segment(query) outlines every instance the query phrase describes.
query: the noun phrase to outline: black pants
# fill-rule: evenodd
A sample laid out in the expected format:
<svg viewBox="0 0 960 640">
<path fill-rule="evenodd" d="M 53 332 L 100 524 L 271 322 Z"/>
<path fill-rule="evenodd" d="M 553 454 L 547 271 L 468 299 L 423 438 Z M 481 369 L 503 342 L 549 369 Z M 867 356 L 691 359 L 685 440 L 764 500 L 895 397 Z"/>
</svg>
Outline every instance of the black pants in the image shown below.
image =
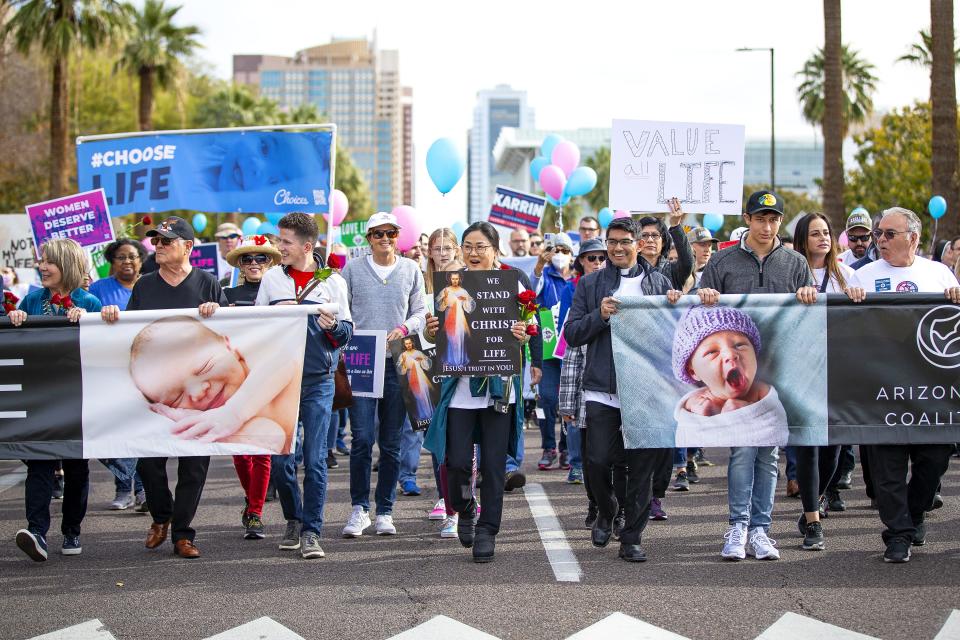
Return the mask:
<svg viewBox="0 0 960 640">
<path fill-rule="evenodd" d="M 586 407 L 587 431 L 590 479 L 599 514 L 598 520 L 610 523 L 616 514 L 618 506 L 612 482 L 614 465 L 625 461 L 626 467 L 625 513 L 626 523 L 620 538 L 621 544 L 639 544 L 642 533 L 648 521 L 654 478 L 666 460 L 672 461 L 673 449 L 625 449 L 621 429 L 621 413 L 619 409 L 595 402 L 587 402 Z"/>
<path fill-rule="evenodd" d="M 826 488 L 826 491 L 836 491 L 840 478 L 844 475 L 853 471 L 856 465 L 856 459 L 853 450 L 853 445 L 841 445 L 840 450 L 839 457 L 836 469 Z"/>
<path fill-rule="evenodd" d="M 190 526 L 195 515 L 205 483 L 210 459 L 204 456 L 178 457 L 178 472 L 175 499 L 169 488 L 166 468 L 167 458 L 139 458 L 137 469 L 143 482 L 149 510 L 154 522 L 159 524 L 171 522 L 171 537 L 174 542 L 182 539 L 193 541 L 195 536 L 195 530 Z"/>
<path fill-rule="evenodd" d="M 655 471 L 653 482 L 652 493 L 653 497 L 661 499 L 665 497 L 666 491 L 670 484 L 673 477 L 674 463 L 673 454 L 667 459 L 663 460 L 659 469 Z"/>
<path fill-rule="evenodd" d="M 581 429 L 581 456 L 583 467 L 583 480 L 588 499 L 590 505 L 596 506 L 597 502 L 592 490 L 590 482 L 590 475 L 588 470 L 589 464 L 589 440 L 588 435 L 585 429 Z M 627 473 L 625 460 L 624 462 L 614 464 L 612 475 L 612 480 L 614 493 L 619 504 L 626 505 L 626 477 Z"/>
<path fill-rule="evenodd" d="M 952 449 L 950 444 L 926 444 L 922 445 L 873 445 L 869 447 L 868 453 L 875 494 L 881 520 L 886 527 L 882 534 L 885 544 L 895 537 L 904 537 L 912 540 L 916 530 L 916 525 L 923 523 L 925 510 L 929 508 L 943 475 L 947 469 Z"/>
<path fill-rule="evenodd" d="M 866 495 L 872 500 L 876 498 L 876 496 L 873 484 L 873 479 L 870 467 L 869 454 L 870 445 L 859 445 L 860 462 L 862 475 L 864 482 Z"/>
<path fill-rule="evenodd" d="M 474 433 L 478 433 L 481 452 L 479 465 L 482 478 L 480 485 L 481 514 L 477 523 L 477 531 L 495 535 L 499 532 L 502 516 L 505 476 L 502 463 L 507 453 L 514 407 L 507 413 L 499 413 L 492 408 L 480 409 L 447 409 L 447 440 L 446 444 L 448 488 L 452 509 L 461 515 L 471 510 L 473 500 L 471 484 L 473 457 Z"/>
<path fill-rule="evenodd" d="M 61 467 L 61 460 L 26 460 L 28 470 L 25 482 L 25 508 L 29 530 L 46 538 L 50 525 L 50 507 L 54 486 L 54 471 Z M 62 460 L 62 466 L 64 474 L 64 493 L 62 505 L 61 532 L 66 538 L 80 535 L 82 521 L 86 513 L 89 487 L 89 477 L 88 460 Z"/>
<path fill-rule="evenodd" d="M 804 513 L 816 512 L 819 508 L 819 499 L 831 481 L 837 468 L 840 452 L 840 444 L 830 446 L 799 446 L 795 447 L 797 461 L 796 466 L 797 476 Z"/>
</svg>

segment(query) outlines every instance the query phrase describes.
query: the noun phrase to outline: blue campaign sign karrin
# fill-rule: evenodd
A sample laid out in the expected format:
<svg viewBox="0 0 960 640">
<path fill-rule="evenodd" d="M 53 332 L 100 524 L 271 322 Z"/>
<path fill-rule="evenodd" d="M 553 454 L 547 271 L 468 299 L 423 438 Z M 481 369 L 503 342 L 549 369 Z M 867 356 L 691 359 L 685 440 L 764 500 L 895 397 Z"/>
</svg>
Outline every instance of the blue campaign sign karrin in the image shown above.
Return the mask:
<svg viewBox="0 0 960 640">
<path fill-rule="evenodd" d="M 80 190 L 105 189 L 112 216 L 183 209 L 216 212 L 289 212 L 326 213 L 333 182 L 333 154 L 335 147 L 335 126 L 315 125 L 308 128 L 299 125 L 291 127 L 264 127 L 148 133 L 143 135 L 95 136 L 78 138 L 77 153 Z"/>
</svg>

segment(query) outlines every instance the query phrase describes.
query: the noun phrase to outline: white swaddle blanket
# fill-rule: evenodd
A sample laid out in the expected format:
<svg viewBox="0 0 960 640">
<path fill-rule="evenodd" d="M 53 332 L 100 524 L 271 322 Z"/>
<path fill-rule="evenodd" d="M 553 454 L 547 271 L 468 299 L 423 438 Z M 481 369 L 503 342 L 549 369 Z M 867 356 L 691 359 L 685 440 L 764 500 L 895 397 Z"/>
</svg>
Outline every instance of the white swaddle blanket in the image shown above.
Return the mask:
<svg viewBox="0 0 960 640">
<path fill-rule="evenodd" d="M 675 447 L 751 446 L 785 446 L 789 437 L 788 420 L 775 388 L 771 386 L 766 396 L 753 404 L 732 411 L 710 416 L 695 414 L 683 408 L 689 398 L 701 390 L 696 389 L 683 396 L 677 404 L 674 414 L 677 423 Z"/>
</svg>

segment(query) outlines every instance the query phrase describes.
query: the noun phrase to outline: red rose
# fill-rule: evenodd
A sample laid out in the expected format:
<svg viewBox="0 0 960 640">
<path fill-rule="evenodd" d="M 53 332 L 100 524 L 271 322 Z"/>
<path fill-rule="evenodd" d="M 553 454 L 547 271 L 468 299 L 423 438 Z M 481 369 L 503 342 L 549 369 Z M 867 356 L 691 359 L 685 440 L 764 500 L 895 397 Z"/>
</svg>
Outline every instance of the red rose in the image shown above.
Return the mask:
<svg viewBox="0 0 960 640">
<path fill-rule="evenodd" d="M 16 309 L 16 305 L 8 302 L 5 302 L 3 305 L 4 310 L 8 313 L 9 313 Z"/>
<path fill-rule="evenodd" d="M 525 304 L 525 308 L 528 312 L 532 313 L 536 313 L 538 311 L 539 307 L 535 301 Z"/>
<path fill-rule="evenodd" d="M 4 291 L 4 300 L 10 302 L 16 302 L 19 300 L 17 296 L 10 291 L 6 290 L 8 291 Z"/>
<path fill-rule="evenodd" d="M 60 294 L 54 294 L 50 299 L 50 303 L 56 305 L 60 305 L 62 301 Z"/>
<path fill-rule="evenodd" d="M 509 270 L 511 267 L 508 265 L 504 263 L 501 263 L 500 268 L 500 270 Z"/>
<path fill-rule="evenodd" d="M 61 305 L 66 309 L 72 308 L 74 305 L 70 296 L 66 296 L 61 299 Z"/>
<path fill-rule="evenodd" d="M 528 305 L 536 300 L 536 295 L 533 291 L 525 290 L 518 294 L 517 298 L 519 303 L 523 305 Z"/>
<path fill-rule="evenodd" d="M 142 223 L 145 225 L 150 225 L 153 223 L 152 218 L 148 215 L 147 215 L 143 217 Z"/>
<path fill-rule="evenodd" d="M 526 334 L 529 336 L 535 336 L 539 334 L 538 326 L 535 324 L 529 324 L 526 328 Z"/>
</svg>

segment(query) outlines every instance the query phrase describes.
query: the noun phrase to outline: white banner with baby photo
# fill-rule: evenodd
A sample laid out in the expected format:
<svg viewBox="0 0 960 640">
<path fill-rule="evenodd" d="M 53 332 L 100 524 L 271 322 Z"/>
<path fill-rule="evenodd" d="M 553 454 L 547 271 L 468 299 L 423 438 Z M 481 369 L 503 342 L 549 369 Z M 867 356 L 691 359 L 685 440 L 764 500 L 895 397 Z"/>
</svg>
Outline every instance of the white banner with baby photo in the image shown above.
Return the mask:
<svg viewBox="0 0 960 640">
<path fill-rule="evenodd" d="M 210 319 L 201 319 L 196 309 L 122 312 L 118 323 L 106 324 L 94 313 L 81 318 L 79 333 L 82 380 L 82 441 L 84 458 L 129 458 L 134 457 L 290 453 L 297 425 L 308 314 L 317 307 L 280 305 L 268 307 L 221 308 Z"/>
</svg>

